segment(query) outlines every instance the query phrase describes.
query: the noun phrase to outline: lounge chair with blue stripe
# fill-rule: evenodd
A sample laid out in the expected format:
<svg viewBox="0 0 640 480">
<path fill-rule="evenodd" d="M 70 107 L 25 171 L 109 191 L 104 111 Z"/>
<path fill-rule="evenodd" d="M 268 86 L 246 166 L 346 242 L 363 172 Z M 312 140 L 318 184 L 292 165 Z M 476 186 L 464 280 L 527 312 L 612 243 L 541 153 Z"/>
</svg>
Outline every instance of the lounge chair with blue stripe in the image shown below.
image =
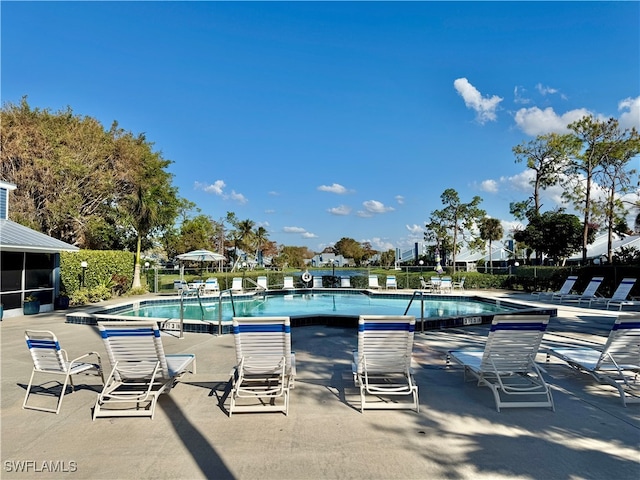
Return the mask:
<svg viewBox="0 0 640 480">
<path fill-rule="evenodd" d="M 204 284 L 203 291 L 202 291 L 204 295 L 219 293 L 220 291 L 218 279 L 215 277 L 211 277 L 206 280 Z"/>
<path fill-rule="evenodd" d="M 639 306 L 640 302 L 627 299 L 636 281 L 636 278 L 624 278 L 618 286 L 613 294 L 610 298 L 604 297 L 596 297 L 589 300 L 589 307 L 603 305 L 608 309 L 611 307 L 617 307 L 618 310 L 622 310 L 623 306 Z"/>
<path fill-rule="evenodd" d="M 161 335 L 155 321 L 114 321 L 112 322 L 98 322 L 98 327 L 106 349 L 112 368 L 103 390 L 98 397 L 94 408 L 93 419 L 100 417 L 131 416 L 147 416 L 153 419 L 159 394 L 168 393 L 181 376 L 190 369 L 194 374 L 196 370 L 196 360 L 194 354 L 165 355 Z"/>
<path fill-rule="evenodd" d="M 596 297 L 597 290 L 599 289 L 602 284 L 604 277 L 593 277 L 585 289 L 582 294 L 576 294 L 552 295 L 552 301 L 557 300 L 561 303 L 566 302 L 574 302 L 579 304 L 579 305 L 583 302 L 588 302 Z"/>
<path fill-rule="evenodd" d="M 640 403 L 640 381 L 638 377 L 640 373 L 640 313 L 626 316 L 620 315 L 615 322 L 610 332 L 606 343 L 602 349 L 598 349 L 587 347 L 567 347 L 549 348 L 547 352 L 547 362 L 550 355 L 556 356 L 564 361 L 575 370 L 589 374 L 599 382 L 611 385 L 617 389 L 625 408 L 628 403 Z"/>
<path fill-rule="evenodd" d="M 386 280 L 386 289 L 397 289 L 397 283 L 396 276 L 394 275 L 387 275 Z"/>
<path fill-rule="evenodd" d="M 537 296 L 541 300 L 547 298 L 553 298 L 557 296 L 569 295 L 571 292 L 576 281 L 577 281 L 578 277 L 577 275 L 572 275 L 567 277 L 567 278 L 559 290 L 555 292 L 542 292 L 544 291 L 537 292 L 533 292 L 531 296 Z"/>
<path fill-rule="evenodd" d="M 91 374 L 100 376 L 104 385 L 104 380 L 100 357 L 97 352 L 90 352 L 68 361 L 67 352 L 61 348 L 57 338 L 53 332 L 40 330 L 26 330 L 25 339 L 33 361 L 33 368 L 24 399 L 23 408 L 55 413 L 59 413 L 67 385 L 70 384 L 73 392 L 74 386 L 72 376 L 78 374 Z M 28 404 L 28 400 L 32 390 L 35 373 L 42 374 L 64 376 L 56 408 L 48 408 Z M 89 357 L 95 357 L 96 363 L 85 361 Z M 51 390 L 40 385 L 41 390 Z"/>
<path fill-rule="evenodd" d="M 358 327 L 358 347 L 354 354 L 352 369 L 355 384 L 360 390 L 360 408 L 362 413 L 365 409 L 412 409 L 419 413 L 418 387 L 415 383 L 411 366 L 415 325 L 415 316 L 360 315 Z M 399 397 L 410 397 L 410 401 L 397 401 Z"/>
<path fill-rule="evenodd" d="M 288 411 L 290 391 L 294 386 L 296 372 L 295 355 L 291 350 L 291 330 L 289 317 L 233 317 L 233 330 L 237 364 L 231 373 L 231 386 L 229 415 L 238 412 L 258 412 L 279 411 L 287 415 Z"/>
<path fill-rule="evenodd" d="M 450 350 L 447 356 L 447 365 L 452 360 L 464 367 L 465 381 L 468 373 L 478 380 L 478 386 L 486 386 L 490 388 L 494 396 L 497 412 L 502 408 L 535 407 L 549 407 L 554 411 L 554 405 L 551 392 L 543 377 L 540 369 L 534 361 L 549 320 L 549 315 L 495 315 L 483 350 L 471 349 Z"/>
</svg>

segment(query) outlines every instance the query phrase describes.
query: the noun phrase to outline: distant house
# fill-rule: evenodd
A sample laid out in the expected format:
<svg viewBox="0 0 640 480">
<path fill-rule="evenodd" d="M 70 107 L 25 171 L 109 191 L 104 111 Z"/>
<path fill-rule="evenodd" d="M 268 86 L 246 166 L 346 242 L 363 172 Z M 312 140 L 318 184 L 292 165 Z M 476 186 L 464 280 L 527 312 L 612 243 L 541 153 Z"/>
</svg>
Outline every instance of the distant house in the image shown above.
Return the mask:
<svg viewBox="0 0 640 480">
<path fill-rule="evenodd" d="M 308 261 L 309 265 L 313 267 L 329 267 L 333 265 L 336 267 L 354 266 L 354 262 L 353 259 L 343 257 L 342 255 L 336 255 L 332 253 L 320 253 L 322 254 L 317 254 Z"/>
<path fill-rule="evenodd" d="M 16 189 L 16 185 L 6 182 L 0 181 L 0 303 L 4 306 L 4 317 L 12 317 L 22 315 L 22 304 L 26 296 L 33 294 L 39 298 L 41 306 L 40 312 L 53 310 L 54 300 L 60 290 L 60 251 L 66 251 L 77 252 L 78 248 L 21 225 L 8 219 L 9 215 L 9 193 Z"/>
</svg>

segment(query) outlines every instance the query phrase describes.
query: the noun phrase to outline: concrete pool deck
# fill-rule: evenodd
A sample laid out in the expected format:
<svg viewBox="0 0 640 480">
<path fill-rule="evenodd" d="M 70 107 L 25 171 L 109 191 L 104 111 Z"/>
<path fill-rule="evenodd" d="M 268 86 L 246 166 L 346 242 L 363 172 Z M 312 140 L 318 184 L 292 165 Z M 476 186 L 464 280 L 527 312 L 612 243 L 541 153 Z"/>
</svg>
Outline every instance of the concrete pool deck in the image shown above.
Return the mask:
<svg viewBox="0 0 640 480">
<path fill-rule="evenodd" d="M 624 408 L 615 388 L 597 384 L 591 377 L 575 373 L 556 359 L 545 365 L 542 353 L 538 358 L 552 387 L 556 411 L 542 408 L 505 409 L 498 414 L 490 390 L 464 381 L 461 368 L 445 366 L 445 351 L 462 346 L 482 345 L 489 328 L 485 325 L 417 333 L 415 340 L 416 379 L 420 390 L 420 411 L 388 410 L 358 412 L 359 397 L 351 378 L 351 352 L 357 343 L 355 329 L 317 326 L 293 328 L 292 337 L 298 372 L 288 416 L 277 413 L 227 415 L 217 402 L 224 393 L 235 358 L 232 335 L 185 334 L 184 340 L 170 334 L 162 335 L 166 353 L 195 352 L 198 366 L 197 375 L 186 375 L 170 394 L 161 396 L 154 418 L 103 418 L 91 421 L 92 408 L 100 385 L 98 377 L 76 377 L 77 390 L 66 395 L 59 415 L 21 408 L 33 363 L 24 342 L 25 328 L 53 330 L 71 357 L 90 351 L 99 351 L 108 370 L 106 353 L 96 327 L 64 323 L 67 310 L 39 314 L 9 318 L 0 323 L 2 372 L 1 387 L 1 478 L 51 478 L 142 479 L 169 478 L 308 479 L 331 478 L 364 479 L 640 479 L 640 404 Z M 603 344 L 618 313 L 558 305 L 558 317 L 551 319 L 543 344 Z M 474 293 L 539 304 L 526 294 L 478 291 Z M 52 398 L 35 398 L 31 400 L 54 402 Z"/>
</svg>

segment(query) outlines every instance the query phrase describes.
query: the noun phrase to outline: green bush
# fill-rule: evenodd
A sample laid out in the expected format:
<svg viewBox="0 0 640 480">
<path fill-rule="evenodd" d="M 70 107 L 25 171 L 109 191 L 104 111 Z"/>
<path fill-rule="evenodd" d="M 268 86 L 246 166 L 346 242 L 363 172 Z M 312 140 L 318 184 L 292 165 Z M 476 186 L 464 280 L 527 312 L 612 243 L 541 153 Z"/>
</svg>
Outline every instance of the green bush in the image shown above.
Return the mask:
<svg viewBox="0 0 640 480">
<path fill-rule="evenodd" d="M 82 250 L 78 252 L 61 252 L 60 263 L 61 290 L 69 295 L 72 305 L 81 305 L 111 298 L 112 292 L 121 293 L 127 290 L 132 283 L 134 268 L 134 256 L 133 252 L 113 251 L 102 251 Z M 87 261 L 87 267 L 84 272 L 81 266 L 82 261 Z"/>
</svg>

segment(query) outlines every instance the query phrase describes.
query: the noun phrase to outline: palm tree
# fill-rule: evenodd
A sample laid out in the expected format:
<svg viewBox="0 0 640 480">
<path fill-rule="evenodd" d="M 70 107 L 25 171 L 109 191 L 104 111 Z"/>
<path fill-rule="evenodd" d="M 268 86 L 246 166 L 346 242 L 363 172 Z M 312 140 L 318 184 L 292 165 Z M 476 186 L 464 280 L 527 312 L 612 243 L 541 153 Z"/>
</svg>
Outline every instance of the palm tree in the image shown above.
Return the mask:
<svg viewBox="0 0 640 480">
<path fill-rule="evenodd" d="M 502 224 L 498 219 L 486 217 L 482 219 L 482 220 L 479 226 L 480 238 L 489 242 L 489 262 L 492 275 L 493 274 L 492 255 L 492 241 L 497 241 L 501 239 L 504 234 Z M 485 271 L 486 273 L 486 266 Z"/>
<path fill-rule="evenodd" d="M 264 227 L 260 226 L 256 230 L 254 234 L 256 245 L 256 259 L 258 259 L 260 252 L 262 247 L 268 239 L 268 232 Z"/>
</svg>

